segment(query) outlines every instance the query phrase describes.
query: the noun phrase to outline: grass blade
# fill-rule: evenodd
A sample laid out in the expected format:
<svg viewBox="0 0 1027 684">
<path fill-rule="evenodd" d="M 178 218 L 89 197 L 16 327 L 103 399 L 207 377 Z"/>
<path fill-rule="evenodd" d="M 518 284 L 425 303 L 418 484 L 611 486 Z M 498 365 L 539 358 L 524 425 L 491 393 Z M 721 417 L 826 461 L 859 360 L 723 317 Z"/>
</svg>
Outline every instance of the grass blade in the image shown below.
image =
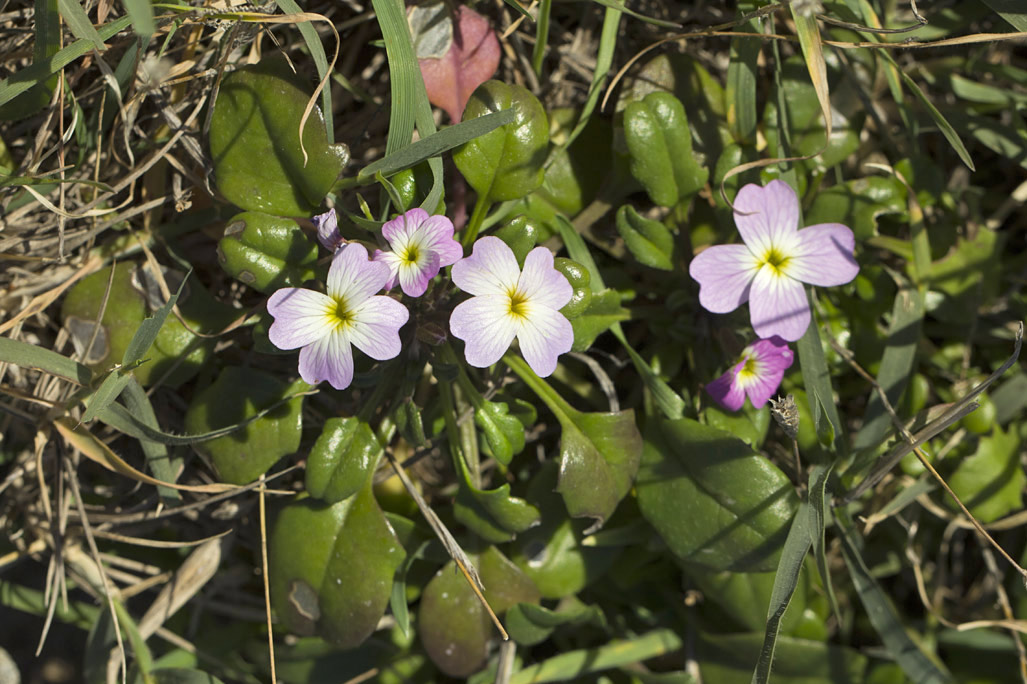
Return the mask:
<svg viewBox="0 0 1027 684">
<path fill-rule="evenodd" d="M 296 26 L 305 42 L 317 69 L 319 79 L 323 79 L 329 68 L 329 62 L 320 38 L 312 22 L 298 22 Z M 330 87 L 326 87 L 321 92 L 323 114 L 328 125 L 326 126 L 328 142 L 334 143 L 334 128 L 331 124 L 333 112 L 332 100 Z M 301 14 L 304 10 L 293 0 L 276 0 L 276 4 L 285 14 Z"/>
<path fill-rule="evenodd" d="M 139 440 L 148 468 L 156 479 L 168 482 L 175 482 L 177 478 L 177 467 L 172 461 L 167 447 L 163 444 L 149 440 Z M 159 429 L 159 424 L 148 396 L 132 375 L 122 394 L 122 399 L 128 411 L 143 423 L 155 429 Z M 162 485 L 158 487 L 158 493 L 166 503 L 181 501 L 181 497 L 178 491 Z"/>
<path fill-rule="evenodd" d="M 825 446 L 829 446 L 844 444 L 844 440 L 840 440 L 842 426 L 833 395 L 833 390 L 818 330 L 818 325 L 814 317 L 805 334 L 796 342 L 803 380 L 807 393 L 816 431 L 819 439 L 825 432 L 823 422 L 825 418 L 829 423 L 831 438 L 827 440 Z M 811 312 L 815 310 L 810 300 Z"/>
<path fill-rule="evenodd" d="M 153 35 L 156 29 L 153 12 L 153 8 L 149 0 L 124 0 L 125 8 L 137 35 L 148 38 Z"/>
<path fill-rule="evenodd" d="M 0 337 L 0 361 L 14 364 L 22 367 L 38 369 L 66 379 L 84 386 L 89 384 L 92 379 L 92 371 L 87 367 L 69 358 L 50 350 L 13 339 Z"/>
<path fill-rule="evenodd" d="M 832 131 L 832 116 L 826 64 L 824 59 L 820 32 L 815 15 L 807 8 L 801 8 L 794 4 L 789 4 L 804 58 L 824 119 L 825 130 L 824 151 L 830 143 Z"/>
<path fill-rule="evenodd" d="M 836 517 L 838 531 L 844 558 L 855 589 L 866 611 L 886 650 L 893 656 L 907 676 L 917 684 L 943 684 L 952 681 L 950 676 L 927 657 L 908 634 L 888 596 L 870 573 L 859 551 L 857 534 L 847 514 L 842 511 Z"/>
<path fill-rule="evenodd" d="M 765 635 L 761 652 L 751 679 L 752 684 L 768 684 L 781 620 L 788 606 L 797 586 L 802 566 L 811 544 L 811 521 L 810 504 L 804 501 L 799 506 L 782 549 L 769 604 Z"/>
<path fill-rule="evenodd" d="M 826 557 L 825 531 L 827 518 L 826 499 L 826 486 L 831 473 L 834 467 L 834 463 L 826 466 L 822 464 L 814 464 L 810 470 L 809 479 L 809 511 L 810 519 L 809 530 L 811 541 L 818 570 L 833 613 L 840 621 L 841 615 L 836 596 L 834 592 Z"/>
<path fill-rule="evenodd" d="M 104 42 L 93 25 L 82 6 L 75 0 L 57 0 L 60 13 L 72 33 L 76 38 L 91 42 L 93 48 L 100 52 L 106 49 Z"/>
<path fill-rule="evenodd" d="M 983 2 L 1019 31 L 1023 32 L 1027 32 L 1027 7 L 1025 7 L 1021 0 L 983 0 Z"/>
<path fill-rule="evenodd" d="M 541 0 L 538 10 L 538 18 L 536 24 L 536 40 L 532 55 L 532 63 L 533 69 L 537 77 L 541 78 L 543 62 L 545 51 L 549 38 L 549 28 L 552 0 Z"/>
</svg>

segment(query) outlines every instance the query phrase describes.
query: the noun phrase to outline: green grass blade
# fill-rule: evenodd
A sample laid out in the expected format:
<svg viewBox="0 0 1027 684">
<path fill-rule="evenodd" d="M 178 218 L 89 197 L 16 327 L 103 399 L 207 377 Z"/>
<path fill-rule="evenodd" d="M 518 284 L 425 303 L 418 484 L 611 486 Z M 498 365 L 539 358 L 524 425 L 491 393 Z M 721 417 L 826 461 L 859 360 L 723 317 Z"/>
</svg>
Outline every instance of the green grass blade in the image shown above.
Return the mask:
<svg viewBox="0 0 1027 684">
<path fill-rule="evenodd" d="M 170 296 L 169 300 L 151 316 L 144 319 L 134 334 L 124 353 L 122 360 L 122 366 L 127 368 L 136 364 L 142 360 L 143 356 L 149 349 L 180 296 L 189 276 L 188 272 L 176 293 Z"/>
<path fill-rule="evenodd" d="M 675 22 L 666 21 L 647 16 L 630 9 L 626 5 L 623 1 L 615 0 L 592 0 L 597 4 L 601 5 L 609 9 L 617 10 L 646 23 L 663 28 L 681 29 L 682 25 Z"/>
<path fill-rule="evenodd" d="M 39 83 L 43 82 L 53 74 L 71 63 L 95 47 L 92 41 L 82 39 L 75 42 L 49 57 L 15 73 L 0 82 L 0 106 Z M 101 40 L 105 41 L 130 25 L 130 19 L 125 16 L 101 27 L 97 32 Z"/>
<path fill-rule="evenodd" d="M 318 71 L 318 79 L 323 79 L 329 68 L 329 62 L 319 35 L 311 22 L 299 22 L 296 26 L 304 40 Z M 333 110 L 331 91 L 331 87 L 327 87 L 322 90 L 321 96 L 323 113 L 325 118 L 328 142 L 334 143 L 334 128 L 332 124 Z M 276 0 L 276 4 L 285 14 L 298 14 L 305 11 L 293 0 Z M 144 2 L 149 0 L 140 0 Z"/>
<path fill-rule="evenodd" d="M 530 13 L 516 0 L 504 0 L 505 4 L 514 9 L 522 15 L 528 19 L 532 19 Z"/>
<path fill-rule="evenodd" d="M 1019 31 L 1023 32 L 1027 32 L 1027 7 L 1023 4 L 1022 0 L 983 0 L 985 4 L 997 13 L 1011 25 Z"/>
<path fill-rule="evenodd" d="M 0 360 L 27 368 L 35 368 L 69 380 L 84 386 L 89 384 L 92 379 L 92 371 L 87 367 L 51 350 L 8 338 L 0 337 Z"/>
<path fill-rule="evenodd" d="M 361 182 L 369 182 L 379 172 L 386 177 L 415 165 L 426 159 L 437 156 L 468 141 L 513 121 L 515 112 L 511 109 L 506 109 L 454 125 L 413 143 L 394 153 L 368 165 L 359 171 L 357 178 Z"/>
<path fill-rule="evenodd" d="M 152 5 L 149 0 L 124 0 L 125 8 L 137 35 L 144 37 L 148 37 L 152 36 L 156 29 Z"/>
<path fill-rule="evenodd" d="M 809 511 L 810 519 L 809 530 L 815 559 L 819 573 L 833 613 L 840 622 L 841 614 L 833 587 L 826 557 L 825 531 L 827 518 L 826 498 L 826 486 L 831 473 L 834 467 L 834 462 L 829 465 L 815 464 L 811 467 L 809 475 Z"/>
<path fill-rule="evenodd" d="M 81 422 L 88 422 L 97 417 L 98 413 L 115 401 L 132 378 L 131 374 L 118 369 L 108 374 L 96 391 L 84 398 L 86 409 L 81 418 Z"/>
<path fill-rule="evenodd" d="M 725 94 L 725 100 L 727 107 L 727 123 L 733 137 L 739 142 L 755 144 L 758 118 L 757 109 L 757 63 L 761 49 L 761 41 L 748 38 L 736 37 L 731 40 Z M 738 30 L 759 32 L 759 28 L 755 21 L 749 21 Z"/>
<path fill-rule="evenodd" d="M 91 42 L 93 48 L 100 52 L 105 50 L 106 46 L 81 5 L 75 0 L 57 0 L 60 13 L 72 33 L 76 38 Z"/>
<path fill-rule="evenodd" d="M 895 406 L 907 385 L 913 369 L 925 311 L 925 290 L 906 284 L 896 295 L 888 337 L 877 378 L 878 383 L 884 391 L 890 403 Z M 892 422 L 877 391 L 871 394 L 864 416 L 864 422 L 853 443 L 853 448 L 857 450 L 872 448 L 881 442 L 890 431 Z"/>
<path fill-rule="evenodd" d="M 781 620 L 790 602 L 798 583 L 802 566 L 811 544 L 810 514 L 808 502 L 802 502 L 797 510 L 783 546 L 772 589 L 762 649 L 751 679 L 752 684 L 768 684 Z"/>
<path fill-rule="evenodd" d="M 826 446 L 838 448 L 845 443 L 842 438 L 842 425 L 834 400 L 830 374 L 824 354 L 815 317 L 815 311 L 811 297 L 807 293 L 814 316 L 804 335 L 796 343 L 802 375 L 818 437 Z M 829 439 L 821 438 L 829 428 L 831 435 Z M 825 419 L 829 422 L 828 426 L 822 425 Z"/>
<path fill-rule="evenodd" d="M 122 400 L 129 413 L 151 428 L 159 430 L 159 424 L 148 396 L 133 376 L 131 376 L 122 394 Z M 174 483 L 177 479 L 177 467 L 172 463 L 168 449 L 164 444 L 149 440 L 140 440 L 147 466 L 155 478 L 162 481 Z M 158 493 L 166 503 L 180 501 L 182 497 L 179 491 L 165 486 L 157 486 Z"/>
<path fill-rule="evenodd" d="M 542 78 L 542 69 L 545 52 L 549 37 L 549 29 L 552 0 L 542 0 L 539 5 L 538 12 L 538 17 L 536 25 L 536 40 L 532 55 L 532 63 L 533 69 L 537 77 Z"/>
<path fill-rule="evenodd" d="M 914 80 L 898 67 L 893 58 L 886 53 L 882 52 L 886 59 L 896 68 L 904 84 L 922 104 L 959 157 L 971 171 L 975 171 L 975 166 L 968 152 L 954 128 L 930 100 Z"/>
<path fill-rule="evenodd" d="M 592 649 L 582 649 L 563 653 L 513 674 L 509 680 L 509 684 L 541 684 L 545 682 L 576 681 L 588 674 L 597 672 L 646 660 L 672 652 L 682 647 L 682 639 L 671 629 L 658 629 L 630 639 L 622 640 L 614 640 L 604 646 Z"/>
<path fill-rule="evenodd" d="M 583 107 L 577 123 L 561 146 L 562 150 L 568 148 L 587 125 L 594 110 L 601 94 L 611 67 L 619 34 L 620 19 L 623 13 L 618 10 L 608 8 L 605 13 L 595 68 L 587 99 Z M 555 159 L 555 150 L 550 155 L 550 159 Z"/>
<path fill-rule="evenodd" d="M 844 558 L 855 589 L 867 613 L 885 648 L 898 663 L 907 676 L 917 684 L 943 684 L 952 681 L 950 676 L 926 656 L 908 634 L 888 596 L 869 571 L 859 551 L 859 538 L 847 513 L 839 509 L 836 519 L 838 531 Z"/>
</svg>

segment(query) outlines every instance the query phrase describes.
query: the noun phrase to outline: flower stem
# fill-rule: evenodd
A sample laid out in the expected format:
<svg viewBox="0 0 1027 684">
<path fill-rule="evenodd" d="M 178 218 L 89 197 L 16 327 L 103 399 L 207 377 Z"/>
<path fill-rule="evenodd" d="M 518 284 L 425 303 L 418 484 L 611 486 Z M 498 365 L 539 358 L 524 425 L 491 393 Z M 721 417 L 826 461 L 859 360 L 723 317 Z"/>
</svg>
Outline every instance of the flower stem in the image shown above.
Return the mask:
<svg viewBox="0 0 1027 684">
<path fill-rule="evenodd" d="M 477 237 L 481 226 L 485 218 L 487 211 L 491 205 L 487 194 L 479 194 L 477 198 L 475 206 L 461 241 L 462 245 L 465 249 L 471 245 Z"/>
<path fill-rule="evenodd" d="M 534 372 L 522 358 L 509 353 L 503 356 L 504 363 L 539 397 L 556 416 L 561 423 L 570 422 L 579 412 L 568 403 L 545 381 Z"/>
</svg>

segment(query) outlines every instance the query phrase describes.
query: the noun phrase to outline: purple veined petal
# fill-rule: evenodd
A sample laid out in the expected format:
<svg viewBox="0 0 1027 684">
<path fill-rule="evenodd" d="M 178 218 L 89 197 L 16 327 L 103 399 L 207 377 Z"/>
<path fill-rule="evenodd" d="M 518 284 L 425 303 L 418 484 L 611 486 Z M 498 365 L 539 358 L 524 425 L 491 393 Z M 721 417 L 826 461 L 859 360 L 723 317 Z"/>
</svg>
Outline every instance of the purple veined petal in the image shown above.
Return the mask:
<svg viewBox="0 0 1027 684">
<path fill-rule="evenodd" d="M 831 223 L 810 226 L 797 232 L 798 242 L 795 253 L 787 264 L 786 273 L 792 277 L 815 286 L 838 286 L 852 281 L 858 273 L 859 265 L 853 256 L 855 240 L 852 230 L 842 224 Z"/>
<path fill-rule="evenodd" d="M 778 336 L 787 341 L 796 341 L 804 334 L 810 323 L 811 316 L 805 291 L 801 282 L 785 276 L 772 267 L 768 265 L 760 269 L 753 281 L 749 295 L 749 301 L 751 322 L 757 335 L 763 338 Z"/>
<path fill-rule="evenodd" d="M 425 244 L 439 256 L 440 268 L 451 265 L 463 258 L 463 247 L 453 238 L 454 228 L 451 219 L 441 215 L 434 215 L 425 220 L 420 229 L 425 233 Z"/>
<path fill-rule="evenodd" d="M 385 223 L 382 227 L 382 236 L 391 243 L 398 238 L 405 236 L 409 236 L 418 229 L 429 216 L 425 210 L 420 208 L 414 208 L 399 216 Z"/>
<path fill-rule="evenodd" d="M 777 371 L 753 378 L 744 388 L 745 395 L 748 397 L 753 407 L 758 409 L 764 406 L 770 398 L 774 395 L 781 383 L 783 376 L 783 371 Z"/>
<path fill-rule="evenodd" d="M 285 350 L 303 347 L 329 334 L 333 327 L 333 316 L 336 306 L 334 300 L 323 294 L 312 290 L 297 288 L 282 288 L 273 293 L 267 303 L 267 309 L 275 319 L 268 331 L 269 340 L 278 348 Z"/>
<path fill-rule="evenodd" d="M 693 258 L 689 267 L 689 275 L 700 284 L 700 304 L 709 311 L 716 313 L 727 313 L 735 309 L 750 298 L 750 285 L 758 269 L 757 261 L 746 245 L 718 245 L 707 248 Z"/>
<path fill-rule="evenodd" d="M 337 214 L 334 210 L 330 210 L 322 214 L 316 215 L 311 219 L 317 230 L 318 241 L 327 249 L 334 252 L 345 242 L 339 230 Z"/>
<path fill-rule="evenodd" d="M 753 358 L 768 372 L 781 372 L 783 377 L 783 371 L 787 369 L 793 364 L 794 354 L 785 341 L 779 337 L 775 336 L 768 339 L 761 339 L 746 347 L 745 353 Z"/>
<path fill-rule="evenodd" d="M 499 361 L 511 344 L 518 331 L 517 326 L 509 312 L 510 300 L 504 295 L 485 295 L 473 297 L 454 308 L 450 318 L 450 328 L 453 335 L 465 342 L 465 358 L 470 365 L 481 368 L 485 368 Z"/>
<path fill-rule="evenodd" d="M 798 228 L 799 214 L 799 202 L 795 192 L 786 182 L 779 180 L 773 180 L 765 186 L 748 184 L 739 191 L 734 202 L 734 215 L 735 223 L 744 242 L 756 256 L 766 255 L 774 246 L 779 248 L 794 243 L 794 235 Z"/>
<path fill-rule="evenodd" d="M 520 274 L 520 269 L 512 250 L 499 237 L 487 236 L 479 239 L 474 243 L 471 256 L 465 257 L 453 265 L 451 276 L 453 281 L 460 289 L 473 295 L 507 295 L 516 288 Z"/>
<path fill-rule="evenodd" d="M 353 380 L 353 363 L 352 350 L 348 341 L 338 330 L 309 345 L 302 348 L 299 355 L 299 372 L 303 380 L 312 386 L 326 380 L 337 390 L 344 390 Z"/>
<path fill-rule="evenodd" d="M 334 255 L 326 282 L 328 295 L 334 299 L 344 301 L 349 308 L 355 307 L 382 289 L 390 277 L 390 268 L 380 261 L 370 261 L 365 247 L 357 243 L 348 243 Z"/>
<path fill-rule="evenodd" d="M 522 320 L 517 336 L 521 352 L 528 364 L 539 377 L 548 377 L 556 368 L 559 355 L 570 352 L 574 341 L 573 329 L 567 318 L 557 310 L 543 306 L 531 307 L 529 314 Z"/>
<path fill-rule="evenodd" d="M 401 343 L 398 330 L 409 320 L 409 312 L 403 304 L 389 297 L 383 296 L 373 296 L 352 312 L 352 323 L 343 329 L 343 334 L 349 342 L 373 359 L 384 360 L 395 358 L 401 352 Z"/>
<path fill-rule="evenodd" d="M 540 246 L 531 250 L 525 258 L 524 267 L 518 279 L 517 292 L 521 293 L 533 307 L 538 306 L 558 310 L 567 304 L 573 296 L 573 288 L 565 276 L 554 268 L 554 256 L 547 248 Z"/>
<path fill-rule="evenodd" d="M 397 272 L 398 278 L 402 290 L 407 296 L 416 297 L 423 295 L 427 288 L 429 281 L 437 275 L 440 269 L 438 254 L 433 252 L 427 255 L 426 263 L 416 264 L 400 260 Z"/>
<path fill-rule="evenodd" d="M 396 284 L 398 280 L 398 273 L 400 265 L 402 261 L 394 252 L 390 251 L 376 250 L 372 261 L 380 262 L 386 264 L 390 270 L 389 277 L 384 286 L 385 291 L 391 290 Z"/>
<path fill-rule="evenodd" d="M 738 372 L 744 366 L 744 361 L 737 364 L 713 381 L 705 386 L 707 392 L 721 406 L 732 411 L 739 411 L 745 403 L 745 393 L 741 386 L 736 382 Z"/>
</svg>

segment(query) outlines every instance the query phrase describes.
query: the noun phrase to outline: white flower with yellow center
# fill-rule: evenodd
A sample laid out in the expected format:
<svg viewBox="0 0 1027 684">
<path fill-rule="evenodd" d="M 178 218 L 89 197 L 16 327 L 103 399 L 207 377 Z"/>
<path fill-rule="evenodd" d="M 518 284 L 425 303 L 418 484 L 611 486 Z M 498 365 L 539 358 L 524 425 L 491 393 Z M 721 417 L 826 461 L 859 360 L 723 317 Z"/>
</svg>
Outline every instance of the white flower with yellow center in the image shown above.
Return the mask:
<svg viewBox="0 0 1027 684">
<path fill-rule="evenodd" d="M 424 209 L 416 208 L 382 225 L 382 235 L 389 243 L 391 251 L 376 251 L 374 259 L 387 265 L 391 271 L 385 289 L 391 289 L 398 281 L 403 292 L 409 296 L 418 297 L 426 291 L 429 281 L 445 266 L 452 265 L 464 255 L 459 243 L 453 239 L 454 229 L 452 222 L 445 216 L 430 216 Z"/>
</svg>

